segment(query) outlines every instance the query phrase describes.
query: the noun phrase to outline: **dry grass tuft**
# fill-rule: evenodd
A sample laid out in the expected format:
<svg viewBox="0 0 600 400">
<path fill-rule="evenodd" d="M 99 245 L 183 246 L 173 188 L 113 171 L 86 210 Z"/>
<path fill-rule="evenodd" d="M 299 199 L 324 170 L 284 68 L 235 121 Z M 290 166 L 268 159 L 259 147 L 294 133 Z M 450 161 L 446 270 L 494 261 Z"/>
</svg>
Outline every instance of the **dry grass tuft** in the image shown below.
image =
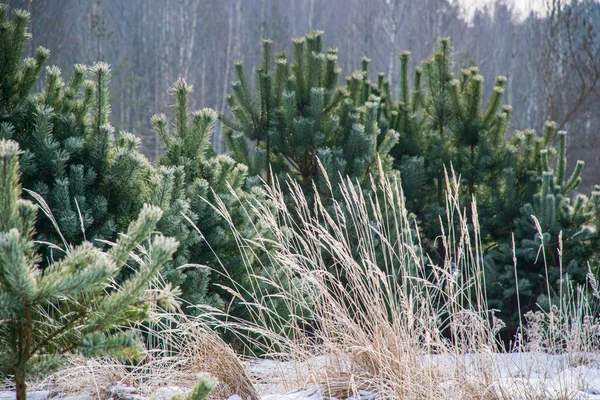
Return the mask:
<svg viewBox="0 0 600 400">
<path fill-rule="evenodd" d="M 248 400 L 258 400 L 259 396 L 240 359 L 230 346 L 224 342 L 222 338 L 208 327 L 206 323 L 201 319 L 185 316 L 180 309 L 173 313 L 161 312 L 155 317 L 155 324 L 152 328 L 152 334 L 157 337 L 159 342 L 163 348 L 182 362 L 179 368 L 188 371 L 201 371 L 209 374 L 217 379 L 219 383 L 213 394 L 218 393 L 225 398 L 233 394 L 237 394 Z"/>
<path fill-rule="evenodd" d="M 205 323 L 200 320 L 186 317 L 180 309 L 170 312 L 157 308 L 151 325 L 138 327 L 141 333 L 145 335 L 149 348 L 143 361 L 132 365 L 126 365 L 115 360 L 87 359 L 80 357 L 72 357 L 65 368 L 47 378 L 38 387 L 51 387 L 58 392 L 73 394 L 90 394 L 101 400 L 111 396 L 110 388 L 118 383 L 136 388 L 139 395 L 148 396 L 156 395 L 158 389 L 171 388 L 176 391 L 184 391 L 191 390 L 197 382 L 200 375 L 207 375 L 217 380 L 218 384 L 211 393 L 211 399 L 223 399 L 235 394 L 249 400 L 258 400 L 259 397 L 238 355 L 214 332 L 209 329 Z"/>
<path fill-rule="evenodd" d="M 77 394 L 88 394 L 100 399 L 110 398 L 110 388 L 118 384 L 122 384 L 136 388 L 139 395 L 151 396 L 157 389 L 165 387 L 177 387 L 191 389 L 196 382 L 197 374 L 190 371 L 185 374 L 178 366 L 177 360 L 160 359 L 152 360 L 149 356 L 142 366 L 136 366 L 126 365 L 116 360 L 87 358 L 75 356 L 69 358 L 66 367 L 51 375 L 38 385 L 41 389 L 50 387 L 60 393 Z"/>
<path fill-rule="evenodd" d="M 231 224 L 243 253 L 250 259 L 263 260 L 262 275 L 256 276 L 248 263 L 248 274 L 255 278 L 256 285 L 249 292 L 232 282 L 232 293 L 245 300 L 252 318 L 250 322 L 228 320 L 220 326 L 239 332 L 246 331 L 248 340 L 273 358 L 290 357 L 303 365 L 291 379 L 299 382 L 320 384 L 333 394 L 354 394 L 361 390 L 370 390 L 390 398 L 443 396 L 447 391 L 439 381 L 458 388 L 468 396 L 489 398 L 495 375 L 487 370 L 478 376 L 472 376 L 478 360 L 498 351 L 495 335 L 500 326 L 487 308 L 476 213 L 468 216 L 458 203 L 459 179 L 448 175 L 447 220 L 440 221 L 445 233 L 441 239 L 447 257 L 441 265 L 434 264 L 421 250 L 417 228 L 406 212 L 401 185 L 387 178 L 372 182 L 372 196 L 367 197 L 350 181 L 344 182 L 338 190 L 315 196 L 314 204 L 308 204 L 300 186 L 292 184 L 289 195 L 292 205 L 289 209 L 283 191 L 277 184 L 267 188 L 269 203 L 250 210 L 268 232 L 263 240 L 248 242 L 236 230 L 223 203 L 215 207 Z M 322 354 L 331 360 L 319 375 L 310 372 L 315 354 Z M 444 355 L 449 357 L 451 368 L 424 361 L 427 355 Z M 475 354 L 466 366 L 463 354 Z M 261 342 L 256 337 L 269 338 Z"/>
</svg>

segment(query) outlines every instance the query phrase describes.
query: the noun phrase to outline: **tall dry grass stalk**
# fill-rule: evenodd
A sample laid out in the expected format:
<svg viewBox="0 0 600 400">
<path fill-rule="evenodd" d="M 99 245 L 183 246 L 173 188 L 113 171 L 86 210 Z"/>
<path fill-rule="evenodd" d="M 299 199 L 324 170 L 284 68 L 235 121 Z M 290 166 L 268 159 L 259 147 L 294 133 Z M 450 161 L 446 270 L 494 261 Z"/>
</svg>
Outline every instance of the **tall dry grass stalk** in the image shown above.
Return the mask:
<svg viewBox="0 0 600 400">
<path fill-rule="evenodd" d="M 227 398 L 232 395 L 237 394 L 248 400 L 258 400 L 259 396 L 240 358 L 222 338 L 211 329 L 211 325 L 205 321 L 206 315 L 202 318 L 187 317 L 178 306 L 171 312 L 158 309 L 154 319 L 154 323 L 149 326 L 148 335 L 154 337 L 157 344 L 151 357 L 156 360 L 161 360 L 166 358 L 174 360 L 174 365 L 177 371 L 186 371 L 190 373 L 205 373 L 215 378 L 219 384 L 213 391 L 211 398 Z"/>
<path fill-rule="evenodd" d="M 278 183 L 266 188 L 269 201 L 248 211 L 259 216 L 259 222 L 268 233 L 260 240 L 251 242 L 236 234 L 241 253 L 247 255 L 248 274 L 254 278 L 252 288 L 248 291 L 233 283 L 230 292 L 248 307 L 252 321 L 242 321 L 211 315 L 220 327 L 245 334 L 246 339 L 271 357 L 302 362 L 297 372 L 297 383 L 313 381 L 324 385 L 332 395 L 349 394 L 364 389 L 372 390 L 387 398 L 421 397 L 428 398 L 447 396 L 449 389 L 461 397 L 493 397 L 496 392 L 491 389 L 498 374 L 489 361 L 498 348 L 495 336 L 501 325 L 488 310 L 476 210 L 471 216 L 458 202 L 459 179 L 451 173 L 447 177 L 446 218 L 439 221 L 444 233 L 439 238 L 445 255 L 442 263 L 435 263 L 421 251 L 417 227 L 406 211 L 401 185 L 388 177 L 372 181 L 371 195 L 367 196 L 349 179 L 327 193 L 315 193 L 314 204 L 308 204 L 301 187 L 292 182 L 286 195 Z M 235 228 L 223 203 L 219 203 L 214 208 Z M 259 275 L 252 269 L 250 260 L 262 262 Z M 448 355 L 441 364 L 439 355 Z M 313 363 L 316 353 L 323 356 Z"/>
</svg>

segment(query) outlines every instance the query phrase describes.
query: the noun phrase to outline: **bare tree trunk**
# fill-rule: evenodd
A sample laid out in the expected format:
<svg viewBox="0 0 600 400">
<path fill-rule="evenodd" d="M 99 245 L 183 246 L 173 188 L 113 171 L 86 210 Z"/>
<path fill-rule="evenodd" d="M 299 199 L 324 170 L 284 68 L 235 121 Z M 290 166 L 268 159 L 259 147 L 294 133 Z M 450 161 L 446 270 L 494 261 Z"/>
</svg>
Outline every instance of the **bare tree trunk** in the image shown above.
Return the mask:
<svg viewBox="0 0 600 400">
<path fill-rule="evenodd" d="M 220 108 L 219 109 L 221 113 L 225 113 L 225 105 L 226 97 L 228 89 L 228 83 L 230 67 L 232 60 L 232 46 L 233 36 L 234 14 L 234 8 L 233 2 L 230 2 L 231 7 L 230 8 L 228 18 L 228 29 L 226 49 L 225 67 L 224 71 L 223 80 L 223 88 Z M 214 142 L 215 149 L 217 153 L 221 153 L 222 131 L 219 135 L 215 135 Z"/>
<path fill-rule="evenodd" d="M 14 376 L 15 382 L 16 396 L 16 400 L 26 400 L 26 395 L 27 387 L 26 385 L 25 376 L 23 372 L 19 372 Z"/>
<path fill-rule="evenodd" d="M 176 79 L 183 77 L 184 78 L 189 78 L 183 73 L 185 62 L 185 55 L 184 53 L 187 47 L 188 47 L 186 42 L 188 38 L 186 34 L 186 28 L 185 30 L 189 10 L 185 1 L 179 1 L 179 11 L 176 23 L 179 27 L 179 38 L 180 43 L 178 47 L 179 51 L 178 59 L 177 74 Z"/>
<path fill-rule="evenodd" d="M 194 49 L 196 34 L 197 24 L 198 18 L 199 8 L 202 2 L 192 1 L 189 8 L 192 13 L 192 18 L 191 31 L 189 34 L 190 40 L 187 49 L 186 57 L 186 61 L 184 69 L 184 76 L 189 78 L 189 70 L 192 63 L 192 58 Z"/>
<path fill-rule="evenodd" d="M 261 1 L 261 16 L 260 31 L 260 35 L 261 39 L 265 39 L 266 24 L 267 22 L 265 17 L 266 13 L 266 10 L 265 1 Z"/>
<path fill-rule="evenodd" d="M 158 51 L 155 51 L 155 66 L 156 64 L 155 73 L 154 88 L 155 96 L 154 95 L 155 102 L 154 108 L 157 112 L 160 108 L 162 97 L 160 91 L 161 83 L 160 78 L 165 79 L 165 70 L 163 60 Z M 159 7 L 160 11 L 160 22 L 159 27 L 160 31 L 158 37 L 158 48 L 162 49 L 166 47 L 166 36 L 165 27 L 167 24 L 166 11 L 164 7 Z M 160 153 L 160 141 L 157 135 L 155 141 L 155 157 Z"/>
<path fill-rule="evenodd" d="M 512 81 L 514 78 L 514 73 L 516 54 L 517 49 L 516 46 L 516 35 L 515 28 L 514 24 L 511 24 L 511 54 L 509 68 L 507 75 L 507 83 L 508 89 L 507 87 L 508 100 L 507 98 L 508 105 L 514 105 L 514 85 Z"/>
<path fill-rule="evenodd" d="M 390 48 L 389 60 L 388 69 L 388 76 L 389 82 L 393 92 L 395 92 L 393 84 L 393 79 L 395 60 L 397 56 L 396 42 L 397 30 L 398 30 L 397 23 L 397 11 L 398 0 L 392 0 L 390 6 L 391 7 L 389 16 L 390 18 L 390 30 L 389 34 Z"/>
<path fill-rule="evenodd" d="M 34 11 L 33 6 L 33 0 L 26 0 L 26 9 L 30 14 L 31 17 L 29 27 L 32 37 L 30 41 L 30 55 L 33 56 L 35 49 L 35 41 L 36 37 L 34 29 L 35 27 Z"/>
<path fill-rule="evenodd" d="M 206 101 L 205 97 L 206 91 L 206 63 L 207 57 L 203 55 L 202 59 L 201 72 L 201 80 L 200 97 L 200 101 L 202 106 L 204 107 Z"/>
<path fill-rule="evenodd" d="M 313 29 L 314 10 L 314 0 L 309 0 L 309 7 L 308 22 L 309 30 L 312 31 Z"/>
</svg>

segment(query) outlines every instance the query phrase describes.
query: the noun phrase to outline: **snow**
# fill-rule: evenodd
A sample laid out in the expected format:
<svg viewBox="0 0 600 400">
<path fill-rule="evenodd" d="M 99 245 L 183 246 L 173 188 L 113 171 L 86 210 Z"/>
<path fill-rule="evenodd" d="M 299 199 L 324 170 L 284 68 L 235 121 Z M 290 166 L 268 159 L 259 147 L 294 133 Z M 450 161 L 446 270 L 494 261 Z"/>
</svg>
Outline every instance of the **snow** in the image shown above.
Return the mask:
<svg viewBox="0 0 600 400">
<path fill-rule="evenodd" d="M 450 371 L 454 368 L 464 369 L 467 373 L 471 370 L 475 373 L 484 367 L 496 380 L 491 387 L 503 398 L 521 399 L 540 398 L 600 399 L 600 353 L 559 354 L 554 355 L 538 353 L 499 353 L 497 354 L 469 354 L 457 356 L 445 355 L 430 355 L 423 358 L 424 363 Z M 247 365 L 248 371 L 261 381 L 257 386 L 264 400 L 314 400 L 327 399 L 320 388 L 312 383 L 319 372 L 331 362 L 337 362 L 322 355 L 301 363 L 290 361 L 258 360 L 250 360 Z M 375 393 L 361 392 L 348 400 L 378 398 Z M 438 384 L 450 387 L 457 384 L 450 380 Z M 294 382 L 298 385 L 296 390 L 289 389 L 290 382 Z"/>
<path fill-rule="evenodd" d="M 554 399 L 558 398 L 600 400 L 600 353 L 550 354 L 521 352 L 515 353 L 448 355 L 424 355 L 422 359 L 423 365 L 435 367 L 444 373 L 438 376 L 439 381 L 435 383 L 449 393 L 448 399 L 452 399 L 451 395 L 463 381 L 455 379 L 457 370 L 464 376 L 481 377 L 483 371 L 494 380 L 488 383 L 490 390 L 496 392 L 500 398 L 520 399 Z M 327 368 L 333 367 L 338 371 L 348 371 L 350 366 L 349 358 L 342 356 L 326 356 L 320 355 L 301 362 L 264 359 L 251 359 L 246 362 L 246 368 L 263 400 L 374 400 L 380 398 L 376 393 L 361 391 L 352 397 L 336 399 L 327 397 L 325 388 L 315 383 L 322 382 Z M 112 398 L 122 400 L 147 400 L 137 395 L 132 387 L 121 384 L 111 387 Z M 90 396 L 69 397 L 62 394 L 57 395 L 47 391 L 33 391 L 28 394 L 28 399 L 41 400 L 88 400 Z M 168 400 L 175 394 L 186 394 L 190 388 L 165 387 L 157 390 L 153 398 L 159 400 Z M 0 400 L 14 400 L 16 396 L 14 391 L 0 391 Z M 241 396 L 233 395 L 227 400 L 241 400 Z"/>
</svg>

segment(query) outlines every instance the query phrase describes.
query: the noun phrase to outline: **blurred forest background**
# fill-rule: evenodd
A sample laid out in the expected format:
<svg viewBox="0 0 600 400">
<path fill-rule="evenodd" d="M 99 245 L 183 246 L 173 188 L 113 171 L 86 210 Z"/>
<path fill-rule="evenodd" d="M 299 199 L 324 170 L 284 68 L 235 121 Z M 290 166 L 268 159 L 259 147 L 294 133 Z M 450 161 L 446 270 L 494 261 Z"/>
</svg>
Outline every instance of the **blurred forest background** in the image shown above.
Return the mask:
<svg viewBox="0 0 600 400">
<path fill-rule="evenodd" d="M 242 59 L 248 69 L 261 62 L 261 38 L 273 38 L 275 51 L 290 49 L 290 38 L 301 36 L 316 29 L 325 31 L 325 45 L 339 48 L 339 62 L 345 76 L 360 68 L 360 60 L 363 55 L 371 59 L 370 73 L 384 72 L 388 75 L 397 95 L 398 54 L 404 49 L 412 52 L 411 63 L 429 56 L 437 38 L 451 36 L 458 69 L 477 64 L 484 76 L 505 75 L 508 79 L 505 101 L 513 107 L 512 130 L 533 128 L 540 131 L 545 121 L 550 119 L 569 132 L 569 165 L 582 158 L 586 163 L 580 192 L 589 193 L 594 183 L 600 183 L 600 3 L 594 0 L 542 0 L 542 7 L 526 14 L 502 0 L 468 11 L 463 4 L 448 0 L 156 0 L 8 0 L 8 5 L 27 9 L 31 14 L 33 37 L 28 52 L 41 45 L 53 50 L 49 63 L 59 66 L 68 77 L 75 63 L 90 64 L 98 60 L 111 63 L 113 78 L 111 84 L 112 122 L 118 129 L 135 133 L 143 139 L 143 151 L 152 158 L 162 151 L 150 126 L 150 117 L 170 103 L 168 88 L 180 76 L 196 87 L 190 98 L 192 108 L 211 107 L 222 112 L 226 111 L 225 95 L 229 92 L 234 60 Z M 213 139 L 214 149 L 220 153 L 225 151 L 220 125 Z M 494 82 L 490 77 L 484 86 L 486 96 L 490 95 Z"/>
</svg>

